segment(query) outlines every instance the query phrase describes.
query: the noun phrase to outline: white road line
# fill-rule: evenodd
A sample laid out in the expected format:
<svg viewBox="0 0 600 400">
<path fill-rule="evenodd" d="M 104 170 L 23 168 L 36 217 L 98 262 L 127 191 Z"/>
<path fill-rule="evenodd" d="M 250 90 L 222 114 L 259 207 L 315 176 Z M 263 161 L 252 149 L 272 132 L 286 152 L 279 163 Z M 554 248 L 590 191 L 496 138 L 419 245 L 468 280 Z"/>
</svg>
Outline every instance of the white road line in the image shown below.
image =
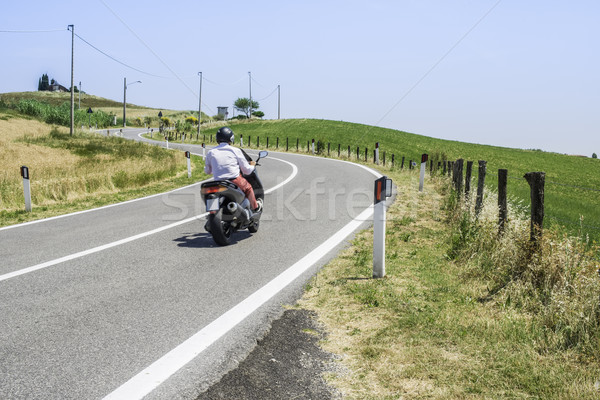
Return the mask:
<svg viewBox="0 0 600 400">
<path fill-rule="evenodd" d="M 149 236 L 195 220 L 203 219 L 209 213 L 204 213 L 190 218 L 186 219 L 126 238 L 86 250 L 22 269 L 1 275 L 0 276 L 0 282 L 35 271 L 46 268 L 82 257 L 105 250 Z M 289 165 L 292 167 L 292 172 L 287 179 L 273 187 L 265 191 L 265 194 L 271 193 L 294 179 L 298 172 L 297 166 L 285 160 L 273 158 Z"/>
<path fill-rule="evenodd" d="M 4 227 L 0 227 L 0 231 L 7 230 L 20 227 L 54 220 L 78 215 L 123 205 L 143 200 L 186 189 L 194 186 L 199 185 L 209 180 L 199 182 L 175 189 L 171 191 L 147 196 L 118 203 L 108 205 L 100 207 L 71 213 L 27 222 L 19 224 Z"/>
<path fill-rule="evenodd" d="M 205 213 L 193 217 L 160 227 L 150 231 L 145 232 L 113 242 L 59 258 L 16 271 L 2 275 L 0 275 L 0 282 L 12 278 L 32 272 L 52 266 L 98 252 L 117 246 L 137 240 L 166 230 L 189 222 L 195 220 L 205 217 L 209 213 Z"/>
<path fill-rule="evenodd" d="M 188 339 L 133 377 L 124 384 L 108 395 L 103 399 L 110 400 L 121 399 L 125 400 L 142 399 L 220 338 L 305 272 L 319 260 L 339 244 L 373 214 L 373 205 L 366 209 L 355 219 L 350 222 L 326 241 L 271 281 L 225 313 Z"/>
</svg>

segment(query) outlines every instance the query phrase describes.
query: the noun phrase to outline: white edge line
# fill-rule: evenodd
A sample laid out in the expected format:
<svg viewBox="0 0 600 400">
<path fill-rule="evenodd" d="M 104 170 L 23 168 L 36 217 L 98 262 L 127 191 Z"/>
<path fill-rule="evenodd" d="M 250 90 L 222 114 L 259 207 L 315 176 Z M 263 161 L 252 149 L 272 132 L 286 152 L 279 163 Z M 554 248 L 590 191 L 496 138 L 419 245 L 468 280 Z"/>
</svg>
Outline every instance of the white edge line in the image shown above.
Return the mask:
<svg viewBox="0 0 600 400">
<path fill-rule="evenodd" d="M 163 231 L 189 222 L 195 220 L 205 217 L 209 213 L 204 213 L 167 225 L 145 232 L 116 241 L 99 246 L 86 250 L 66 256 L 16 271 L 11 272 L 0 276 L 0 282 L 6 280 L 35 271 L 55 265 L 98 252 L 114 247 L 140 239 Z"/>
<path fill-rule="evenodd" d="M 185 341 L 140 372 L 104 398 L 104 400 L 127 399 L 141 399 L 159 386 L 171 376 L 201 353 L 211 345 L 291 283 L 339 244 L 373 214 L 373 205 L 365 209 L 362 213 L 323 243 L 268 283 Z"/>
<path fill-rule="evenodd" d="M 105 209 L 113 207 L 120 206 L 139 201 L 145 200 L 151 198 L 178 191 L 186 189 L 211 180 L 212 178 L 205 180 L 188 185 L 175 189 L 165 192 L 125 201 L 96 208 L 65 214 L 41 219 L 8 226 L 4 227 L 0 227 L 0 231 L 17 228 L 25 226 L 49 221 L 78 215 Z"/>
<path fill-rule="evenodd" d="M 140 239 L 166 230 L 192 221 L 201 219 L 209 214 L 204 213 L 174 223 L 132 236 L 116 241 L 99 246 L 79 252 L 22 269 L 1 275 L 0 276 L 0 282 L 35 271 L 46 268 L 65 262 L 105 250 L 114 247 Z M 264 192 L 269 193 L 290 182 L 298 174 L 298 168 L 293 164 L 288 161 L 274 158 L 274 159 L 288 164 L 292 166 L 292 174 L 284 181 Z M 167 193 L 169 193 L 186 188 L 183 187 Z M 149 196 L 152 197 L 165 194 L 165 193 Z M 186 187 L 197 185 L 197 183 Z M 119 205 L 117 204 L 111 206 Z"/>
<path fill-rule="evenodd" d="M 268 283 L 195 334 L 143 370 L 105 397 L 104 400 L 128 399 L 141 399 L 153 391 L 184 366 L 191 361 L 247 317 L 291 283 L 349 236 L 356 229 L 373 215 L 374 206 L 371 205 L 355 218 L 323 243 Z M 378 178 L 382 176 L 379 172 L 365 166 L 341 160 L 335 160 L 356 165 L 370 172 Z"/>
</svg>

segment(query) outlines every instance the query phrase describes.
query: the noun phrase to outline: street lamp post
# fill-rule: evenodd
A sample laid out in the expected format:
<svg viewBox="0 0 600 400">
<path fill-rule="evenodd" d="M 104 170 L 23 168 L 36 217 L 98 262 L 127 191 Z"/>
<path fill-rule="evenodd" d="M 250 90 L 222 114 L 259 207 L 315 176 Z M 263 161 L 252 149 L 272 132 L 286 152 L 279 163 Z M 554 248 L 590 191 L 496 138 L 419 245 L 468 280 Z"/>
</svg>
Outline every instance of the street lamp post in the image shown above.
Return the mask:
<svg viewBox="0 0 600 400">
<path fill-rule="evenodd" d="M 123 110 L 123 127 L 126 127 L 126 91 L 128 86 L 137 83 L 142 83 L 139 80 L 131 83 L 128 85 L 126 82 L 126 78 L 124 78 L 124 91 Z"/>
</svg>

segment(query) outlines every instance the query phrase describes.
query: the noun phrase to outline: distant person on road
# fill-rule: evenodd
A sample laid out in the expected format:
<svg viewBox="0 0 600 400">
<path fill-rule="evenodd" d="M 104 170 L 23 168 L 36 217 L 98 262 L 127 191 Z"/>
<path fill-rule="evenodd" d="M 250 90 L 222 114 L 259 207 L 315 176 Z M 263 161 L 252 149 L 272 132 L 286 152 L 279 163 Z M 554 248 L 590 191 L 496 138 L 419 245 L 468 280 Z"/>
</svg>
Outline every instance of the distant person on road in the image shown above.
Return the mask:
<svg viewBox="0 0 600 400">
<path fill-rule="evenodd" d="M 259 209 L 252 186 L 241 174 L 247 175 L 253 172 L 256 164 L 255 160 L 248 162 L 240 149 L 232 146 L 234 139 L 234 132 L 228 127 L 222 127 L 217 131 L 216 138 L 219 145 L 208 152 L 206 156 L 205 165 L 205 173 L 213 175 L 215 180 L 229 180 L 239 187 L 244 193 L 250 202 L 251 209 L 258 212 Z"/>
</svg>

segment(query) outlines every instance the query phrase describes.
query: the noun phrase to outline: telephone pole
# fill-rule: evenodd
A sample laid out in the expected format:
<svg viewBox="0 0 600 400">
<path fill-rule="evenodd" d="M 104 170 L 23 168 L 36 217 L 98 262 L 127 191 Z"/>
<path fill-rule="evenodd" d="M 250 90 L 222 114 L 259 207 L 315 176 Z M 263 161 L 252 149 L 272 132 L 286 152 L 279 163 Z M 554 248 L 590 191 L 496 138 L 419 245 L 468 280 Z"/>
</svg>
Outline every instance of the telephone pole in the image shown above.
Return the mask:
<svg viewBox="0 0 600 400">
<path fill-rule="evenodd" d="M 251 73 L 250 71 L 248 72 L 249 76 L 249 119 L 251 119 L 252 113 L 252 104 L 251 87 Z"/>
<path fill-rule="evenodd" d="M 199 97 L 199 107 L 198 128 L 198 138 L 200 134 L 201 114 L 201 107 L 202 87 L 202 72 L 198 72 L 199 78 L 200 76 Z"/>
<path fill-rule="evenodd" d="M 72 47 L 71 70 L 71 91 L 70 102 L 71 100 L 70 107 L 70 135 L 73 136 L 74 126 L 74 25 L 68 25 L 68 29 L 70 28 L 72 35 Z"/>
<path fill-rule="evenodd" d="M 278 94 L 278 119 L 280 119 L 280 85 L 277 86 Z"/>
</svg>

